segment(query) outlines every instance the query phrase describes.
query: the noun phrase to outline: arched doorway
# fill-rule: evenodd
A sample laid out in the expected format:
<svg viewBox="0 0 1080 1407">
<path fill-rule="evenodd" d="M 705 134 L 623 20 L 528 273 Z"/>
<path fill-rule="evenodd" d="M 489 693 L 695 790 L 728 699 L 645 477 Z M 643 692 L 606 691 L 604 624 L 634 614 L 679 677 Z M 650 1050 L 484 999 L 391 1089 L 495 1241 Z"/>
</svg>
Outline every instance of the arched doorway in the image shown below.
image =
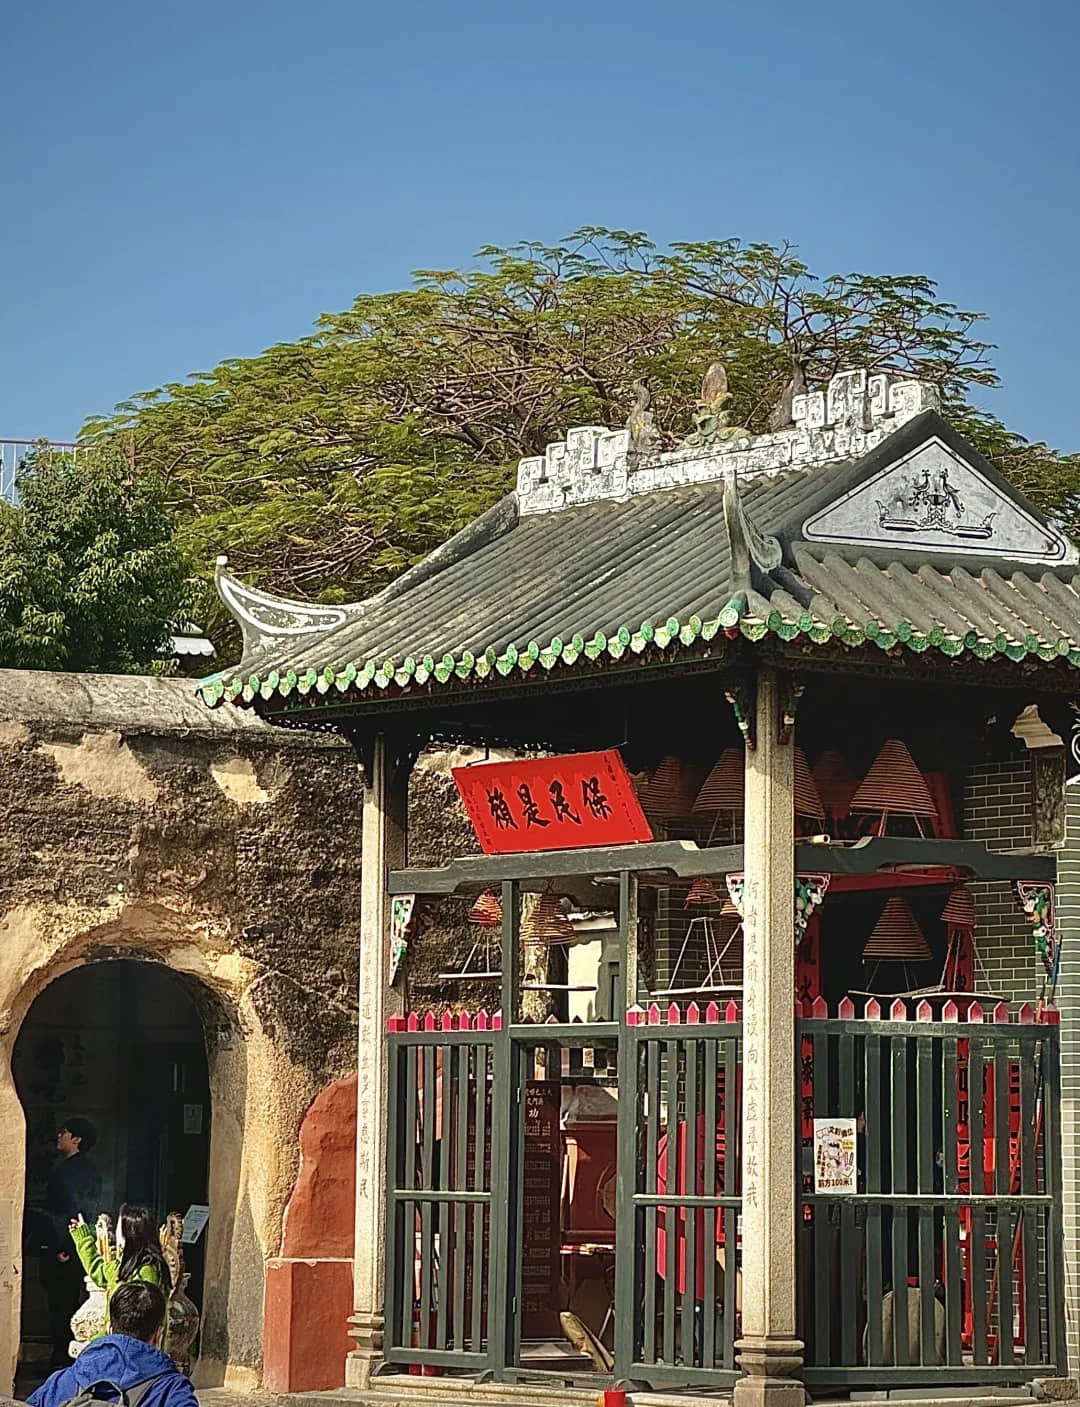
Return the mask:
<svg viewBox="0 0 1080 1407">
<path fill-rule="evenodd" d="M 208 1204 L 211 1117 L 209 1077 L 203 1023 L 187 982 L 168 968 L 147 961 L 119 960 L 93 963 L 60 976 L 37 996 L 22 1025 L 12 1053 L 12 1074 L 26 1119 L 26 1226 L 31 1209 L 44 1208 L 49 1171 L 56 1161 L 56 1134 L 67 1120 L 77 1116 L 90 1120 L 98 1136 L 91 1156 L 102 1178 L 101 1206 L 83 1209 L 88 1221 L 102 1209 L 114 1214 L 121 1201 L 139 1201 L 151 1207 L 160 1222 L 167 1212 Z M 43 1256 L 28 1254 L 24 1260 L 20 1377 L 29 1381 L 46 1375 L 57 1329 L 42 1276 Z M 192 1299 L 202 1305 L 204 1239 L 184 1248 Z"/>
</svg>

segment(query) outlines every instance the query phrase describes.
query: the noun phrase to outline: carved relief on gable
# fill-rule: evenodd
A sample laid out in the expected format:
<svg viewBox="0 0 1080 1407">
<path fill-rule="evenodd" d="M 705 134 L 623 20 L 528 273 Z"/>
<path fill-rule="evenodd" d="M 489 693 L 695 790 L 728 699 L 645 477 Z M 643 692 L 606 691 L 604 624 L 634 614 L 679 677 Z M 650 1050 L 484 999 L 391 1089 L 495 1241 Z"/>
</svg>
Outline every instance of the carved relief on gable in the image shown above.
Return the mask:
<svg viewBox="0 0 1080 1407">
<path fill-rule="evenodd" d="M 1043 524 L 936 437 L 883 470 L 807 520 L 802 531 L 809 541 L 832 541 L 959 554 L 998 555 L 1016 560 L 1063 564 L 1078 561 L 1077 549 L 1061 534 Z"/>
</svg>

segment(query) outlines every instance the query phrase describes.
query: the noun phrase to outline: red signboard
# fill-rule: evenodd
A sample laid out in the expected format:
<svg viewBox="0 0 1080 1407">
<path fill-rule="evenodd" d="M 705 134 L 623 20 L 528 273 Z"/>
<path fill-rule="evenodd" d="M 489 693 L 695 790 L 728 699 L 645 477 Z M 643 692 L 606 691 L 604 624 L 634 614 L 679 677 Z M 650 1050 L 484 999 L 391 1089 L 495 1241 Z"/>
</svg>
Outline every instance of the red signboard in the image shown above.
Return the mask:
<svg viewBox="0 0 1080 1407">
<path fill-rule="evenodd" d="M 490 854 L 616 845 L 651 840 L 653 836 L 618 750 L 474 765 L 453 769 L 454 779 L 484 854 Z"/>
</svg>

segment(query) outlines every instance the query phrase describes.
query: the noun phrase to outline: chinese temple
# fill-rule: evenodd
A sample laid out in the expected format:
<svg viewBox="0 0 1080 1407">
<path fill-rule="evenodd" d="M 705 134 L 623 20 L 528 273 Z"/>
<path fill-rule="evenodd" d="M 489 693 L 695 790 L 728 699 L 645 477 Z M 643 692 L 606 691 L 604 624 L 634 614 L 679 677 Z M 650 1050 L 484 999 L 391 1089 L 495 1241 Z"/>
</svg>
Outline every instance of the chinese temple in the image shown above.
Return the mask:
<svg viewBox="0 0 1080 1407">
<path fill-rule="evenodd" d="M 251 590 L 219 566 L 218 589 L 244 632 L 241 663 L 201 683 L 208 705 L 248 707 L 278 726 L 339 731 L 353 742 L 364 776 L 355 1254 L 350 1385 L 373 1393 L 405 1376 L 703 1392 L 798 1407 L 810 1392 L 997 1389 L 1064 1377 L 1078 1362 L 1066 1328 L 1066 1261 L 1080 1243 L 1071 1204 L 1080 1147 L 1062 1104 L 1080 1076 L 1065 1058 L 1073 987 L 1059 926 L 1080 888 L 1068 783 L 1080 654 L 1080 553 L 943 419 L 933 386 L 854 370 L 790 401 L 789 423 L 756 437 L 728 422 L 725 379 L 710 369 L 689 439 L 664 452 L 644 410 L 623 431 L 584 426 L 519 466 L 516 490 L 377 595 L 351 606 L 309 605 Z M 438 746 L 467 749 L 453 776 L 473 838 L 439 865 L 409 854 L 409 777 L 418 755 Z"/>
</svg>

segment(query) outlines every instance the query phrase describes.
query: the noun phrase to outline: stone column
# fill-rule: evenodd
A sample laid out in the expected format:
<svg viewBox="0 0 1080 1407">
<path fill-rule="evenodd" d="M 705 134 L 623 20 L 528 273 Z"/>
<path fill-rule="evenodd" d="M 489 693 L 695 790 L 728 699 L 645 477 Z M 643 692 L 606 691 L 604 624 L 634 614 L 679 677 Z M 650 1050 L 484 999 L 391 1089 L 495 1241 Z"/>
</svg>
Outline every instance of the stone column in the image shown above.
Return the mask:
<svg viewBox="0 0 1080 1407">
<path fill-rule="evenodd" d="M 377 734 L 365 761 L 367 771 L 363 818 L 360 883 L 361 933 L 359 961 L 357 1090 L 356 1201 L 354 1232 L 354 1309 L 349 1330 L 357 1345 L 346 1361 L 346 1386 L 365 1388 L 382 1356 L 384 1315 L 385 1153 L 387 1078 L 385 1031 L 387 1018 L 396 1010 L 396 1000 L 389 988 L 390 897 L 387 892 L 387 871 L 404 865 L 409 767 L 400 764 L 388 735 Z"/>
<path fill-rule="evenodd" d="M 760 669 L 756 686 L 756 747 L 746 751 L 745 828 L 743 1078 L 742 1151 L 742 1337 L 737 1344 L 738 1361 L 746 1375 L 734 1385 L 734 1407 L 803 1407 L 805 1387 L 791 1376 L 802 1366 L 802 1344 L 796 1337 L 796 1104 L 794 997 L 794 877 L 793 748 L 790 735 L 781 742 L 782 707 L 781 682 L 773 668 Z"/>
<path fill-rule="evenodd" d="M 1065 1317 L 1069 1376 L 1080 1378 L 1080 1282 L 1074 1269 L 1080 1264 L 1080 954 L 1076 951 L 1080 926 L 1080 776 L 1066 784 L 1065 846 L 1058 855 L 1056 907 L 1056 925 L 1063 948 L 1056 1002 L 1060 1012 L 1061 1034 L 1061 1137 L 1064 1259 L 1066 1268 L 1065 1287 Z"/>
</svg>

